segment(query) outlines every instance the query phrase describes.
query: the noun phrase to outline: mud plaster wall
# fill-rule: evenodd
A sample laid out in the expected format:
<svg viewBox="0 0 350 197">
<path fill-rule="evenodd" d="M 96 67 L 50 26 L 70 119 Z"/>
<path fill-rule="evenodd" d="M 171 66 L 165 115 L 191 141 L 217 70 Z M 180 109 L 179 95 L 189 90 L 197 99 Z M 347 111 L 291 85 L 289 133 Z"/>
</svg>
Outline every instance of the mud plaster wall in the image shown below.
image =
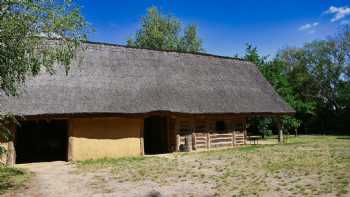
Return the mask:
<svg viewBox="0 0 350 197">
<path fill-rule="evenodd" d="M 143 119 L 112 118 L 78 118 L 69 120 L 69 142 L 68 159 L 74 161 L 79 160 L 94 159 L 108 157 L 137 156 L 142 154 L 141 141 L 141 137 L 143 126 Z"/>
<path fill-rule="evenodd" d="M 5 164 L 6 164 L 7 158 L 7 153 L 0 155 L 0 163 Z M 0 142 L 0 146 L 4 147 L 7 151 L 8 148 L 8 143 L 2 142 Z"/>
</svg>

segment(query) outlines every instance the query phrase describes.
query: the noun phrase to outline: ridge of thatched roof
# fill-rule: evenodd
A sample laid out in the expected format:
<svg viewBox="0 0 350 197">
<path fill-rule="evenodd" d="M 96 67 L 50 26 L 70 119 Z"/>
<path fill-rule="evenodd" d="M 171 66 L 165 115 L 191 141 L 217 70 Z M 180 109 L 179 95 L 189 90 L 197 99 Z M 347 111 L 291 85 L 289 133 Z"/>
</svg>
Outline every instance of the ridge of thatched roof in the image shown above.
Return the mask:
<svg viewBox="0 0 350 197">
<path fill-rule="evenodd" d="M 253 63 L 235 58 L 225 57 L 202 53 L 181 53 L 172 51 L 141 49 L 105 43 L 94 43 L 90 42 L 84 44 L 85 50 L 79 51 L 76 58 L 72 63 L 70 72 L 66 76 L 62 65 L 57 67 L 57 72 L 53 75 L 43 72 L 36 77 L 27 81 L 19 95 L 15 97 L 3 95 L 0 96 L 0 111 L 12 113 L 25 116 L 71 114 L 134 114 L 158 111 L 165 111 L 194 114 L 287 114 L 294 113 L 294 110 L 283 101 L 264 78 Z"/>
<path fill-rule="evenodd" d="M 102 45 L 109 46 L 120 47 L 125 48 L 136 49 L 140 49 L 153 51 L 166 52 L 173 52 L 181 54 L 190 54 L 204 56 L 214 57 L 226 59 L 230 59 L 242 61 L 248 61 L 244 59 L 239 57 L 235 57 L 227 56 L 212 54 L 204 52 L 197 52 L 183 51 L 179 51 L 172 49 L 154 49 L 145 47 L 141 48 L 133 46 L 124 45 L 120 44 L 103 42 L 90 41 L 86 41 L 85 43 L 90 44 Z"/>
</svg>

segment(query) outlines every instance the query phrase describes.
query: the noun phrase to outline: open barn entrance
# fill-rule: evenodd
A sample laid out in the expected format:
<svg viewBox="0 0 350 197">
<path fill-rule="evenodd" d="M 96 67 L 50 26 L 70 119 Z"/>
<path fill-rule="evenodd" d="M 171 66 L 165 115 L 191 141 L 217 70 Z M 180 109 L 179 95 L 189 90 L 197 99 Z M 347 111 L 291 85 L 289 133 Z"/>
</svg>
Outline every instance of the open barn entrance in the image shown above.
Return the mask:
<svg viewBox="0 0 350 197">
<path fill-rule="evenodd" d="M 144 125 L 144 148 L 145 154 L 158 154 L 167 153 L 169 152 L 168 147 L 168 130 L 167 119 L 166 117 L 156 116 L 150 116 L 152 117 L 145 118 Z"/>
<path fill-rule="evenodd" d="M 68 128 L 66 120 L 52 120 L 48 121 L 44 120 L 38 121 L 26 121 L 21 123 L 18 127 L 16 131 L 15 145 L 16 153 L 16 163 L 44 162 L 51 161 L 67 161 L 67 154 Z"/>
</svg>

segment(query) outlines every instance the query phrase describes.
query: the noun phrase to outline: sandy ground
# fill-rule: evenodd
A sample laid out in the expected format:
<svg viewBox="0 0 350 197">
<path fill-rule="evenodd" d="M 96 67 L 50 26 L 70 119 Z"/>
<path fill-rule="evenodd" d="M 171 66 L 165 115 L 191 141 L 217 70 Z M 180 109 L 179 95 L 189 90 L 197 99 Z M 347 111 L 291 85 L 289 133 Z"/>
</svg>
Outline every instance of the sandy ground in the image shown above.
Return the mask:
<svg viewBox="0 0 350 197">
<path fill-rule="evenodd" d="M 21 164 L 16 165 L 16 167 L 26 169 L 34 173 L 33 177 L 30 180 L 25 186 L 18 190 L 7 193 L 3 196 L 10 197 L 14 196 L 23 197 L 33 196 L 38 197 L 46 197 L 50 196 L 54 197 L 69 196 L 91 196 L 90 193 L 88 184 L 89 177 L 86 177 L 86 175 L 78 175 L 74 173 L 74 166 L 70 163 L 58 161 L 59 162 L 45 162 L 41 163 Z"/>
<path fill-rule="evenodd" d="M 214 192 L 210 187 L 210 185 L 194 184 L 190 182 L 182 182 L 166 186 L 162 186 L 152 181 L 131 183 L 126 182 L 120 183 L 112 178 L 110 173 L 103 171 L 82 173 L 78 173 L 74 164 L 66 162 L 56 161 L 58 162 L 49 162 L 25 164 L 19 164 L 15 167 L 26 169 L 34 173 L 33 177 L 20 189 L 6 193 L 1 197 L 71 197 L 86 197 L 115 196 L 119 197 L 134 196 L 147 196 L 151 197 L 166 196 L 213 196 Z"/>
</svg>

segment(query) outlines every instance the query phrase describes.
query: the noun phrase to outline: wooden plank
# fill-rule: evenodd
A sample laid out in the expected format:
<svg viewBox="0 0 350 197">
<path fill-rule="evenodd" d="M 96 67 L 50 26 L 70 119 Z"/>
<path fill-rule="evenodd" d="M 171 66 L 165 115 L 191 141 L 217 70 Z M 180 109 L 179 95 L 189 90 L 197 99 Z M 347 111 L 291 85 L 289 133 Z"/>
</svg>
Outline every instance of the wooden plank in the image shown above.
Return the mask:
<svg viewBox="0 0 350 197">
<path fill-rule="evenodd" d="M 207 144 L 205 143 L 197 143 L 196 146 L 207 146 Z"/>
<path fill-rule="evenodd" d="M 205 141 L 208 140 L 204 137 L 196 137 L 196 141 Z"/>
<path fill-rule="evenodd" d="M 231 145 L 231 141 L 226 141 L 228 142 L 222 141 L 218 142 L 214 142 L 210 143 L 213 145 L 222 144 L 226 144 Z"/>
<path fill-rule="evenodd" d="M 206 133 L 193 133 L 197 136 L 195 137 L 206 137 Z"/>
<path fill-rule="evenodd" d="M 226 138 L 220 137 L 217 137 L 213 138 L 210 139 L 214 140 L 224 140 L 227 141 L 225 140 L 232 141 L 232 137 L 224 137 Z"/>
<path fill-rule="evenodd" d="M 212 139 L 213 138 L 217 137 L 221 137 L 225 138 L 226 137 L 231 138 L 232 136 L 232 134 L 211 134 Z"/>
</svg>

